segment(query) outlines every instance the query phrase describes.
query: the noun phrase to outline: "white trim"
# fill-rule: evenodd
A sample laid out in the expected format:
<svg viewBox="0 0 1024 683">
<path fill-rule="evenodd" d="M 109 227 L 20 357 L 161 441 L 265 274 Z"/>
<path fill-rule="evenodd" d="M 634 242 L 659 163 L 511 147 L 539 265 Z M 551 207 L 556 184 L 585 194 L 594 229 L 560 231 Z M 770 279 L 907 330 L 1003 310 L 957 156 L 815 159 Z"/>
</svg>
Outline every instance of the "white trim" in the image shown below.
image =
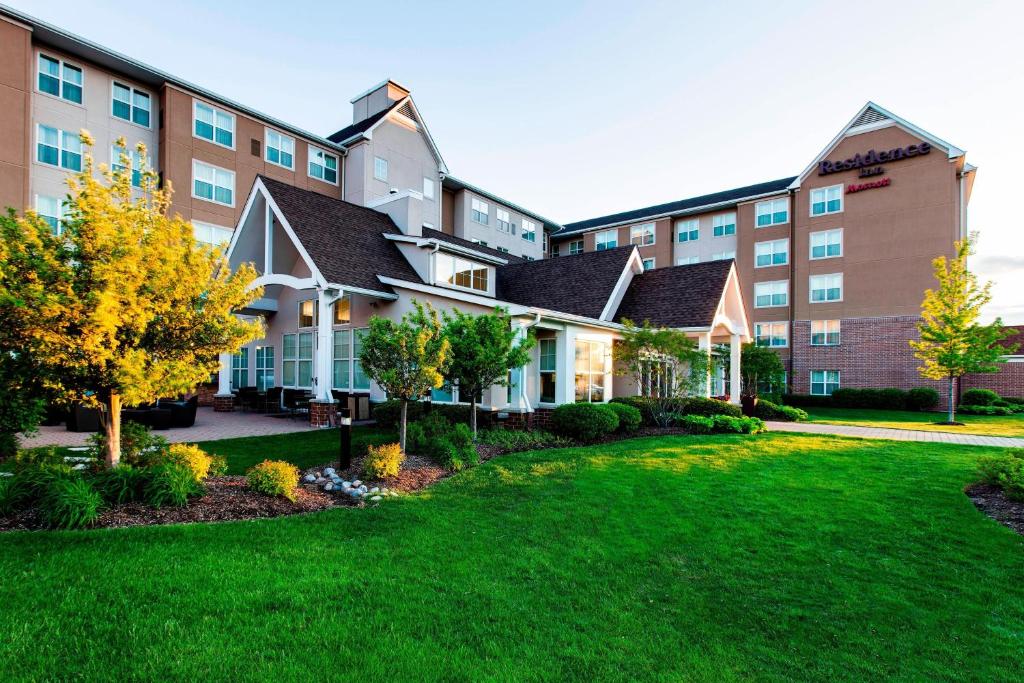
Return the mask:
<svg viewBox="0 0 1024 683">
<path fill-rule="evenodd" d="M 193 158 L 192 161 L 192 173 L 190 190 L 192 198 L 221 206 L 235 208 L 236 204 L 237 184 L 237 176 L 235 171 Z M 219 170 L 230 174 L 232 179 L 231 196 L 231 203 L 220 202 L 215 199 L 217 186 L 216 181 L 216 173 L 214 174 L 213 191 L 212 197 L 208 198 L 197 195 L 195 191 L 196 175 L 196 164 L 201 164 L 215 170 Z"/>
<path fill-rule="evenodd" d="M 784 329 L 784 338 L 786 343 L 782 345 L 772 345 L 774 344 L 763 345 L 764 348 L 788 348 L 790 344 L 790 327 L 788 319 L 779 321 L 754 321 L 754 333 L 753 337 L 756 345 L 761 346 L 760 344 L 757 344 L 758 339 L 757 328 L 761 325 L 767 325 L 772 326 L 781 325 Z M 774 336 L 770 333 L 768 336 L 769 340 Z"/>
<path fill-rule="evenodd" d="M 150 91 L 128 84 L 125 79 L 116 78 L 111 78 L 110 87 L 110 115 L 112 119 L 123 122 L 148 130 L 153 130 L 154 108 L 155 98 Z M 135 122 L 132 115 L 135 109 L 134 100 L 134 96 L 136 91 L 149 97 L 150 107 L 148 111 L 150 120 L 150 125 L 144 126 Z M 113 113 L 114 104 L 115 100 L 114 95 L 114 88 L 118 85 L 128 89 L 131 100 L 129 103 L 129 119 L 124 119 L 118 116 Z"/>
<path fill-rule="evenodd" d="M 271 273 L 257 277 L 250 286 L 249 289 L 271 285 L 280 285 L 297 290 L 317 289 L 319 283 L 313 278 L 300 278 L 286 274 Z"/>
<path fill-rule="evenodd" d="M 822 273 L 810 274 L 808 277 L 808 303 L 813 304 L 818 304 L 839 303 L 844 301 L 845 293 L 845 284 L 843 272 L 838 272 L 834 273 Z M 839 277 L 839 299 L 825 299 L 818 301 L 813 300 L 813 296 L 814 288 L 812 283 L 815 278 L 826 278 L 830 277 Z M 826 292 L 830 288 L 826 287 Z"/>
<path fill-rule="evenodd" d="M 811 231 L 808 236 L 808 260 L 820 261 L 835 258 L 841 258 L 844 254 L 844 229 L 840 227 L 823 230 Z M 825 243 L 826 255 L 817 257 L 813 255 L 814 246 L 814 239 L 815 235 L 825 235 L 835 232 L 839 232 L 839 241 L 840 253 L 835 255 L 828 255 L 828 243 L 827 238 Z"/>
<path fill-rule="evenodd" d="M 639 249 L 634 247 L 607 301 L 600 314 L 598 319 L 611 321 L 634 275 L 644 272 L 643 262 L 639 254 Z"/>
<path fill-rule="evenodd" d="M 320 182 L 338 187 L 341 177 L 341 155 L 329 151 L 311 143 L 307 142 L 307 161 L 306 165 L 307 177 Z M 313 150 L 323 153 L 324 155 L 333 157 L 336 161 L 336 167 L 334 170 L 337 178 L 334 182 L 330 181 L 325 178 L 318 178 L 310 173 L 310 166 L 312 162 L 313 154 Z M 325 171 L 327 170 L 325 165 Z"/>
<path fill-rule="evenodd" d="M 388 78 L 378 83 L 350 100 L 350 104 L 353 104 L 360 99 L 376 91 L 390 83 L 390 84 L 394 85 L 407 93 L 411 91 L 407 88 L 406 88 L 392 79 Z"/>
<path fill-rule="evenodd" d="M 192 137 L 215 145 L 222 148 L 236 150 L 237 128 L 237 115 L 199 98 L 193 97 L 192 116 L 190 123 Z M 197 135 L 195 129 L 195 123 L 197 119 L 197 105 L 200 103 L 214 110 L 213 135 L 213 140 Z M 228 146 L 221 143 L 216 140 L 216 115 L 218 111 L 231 117 L 232 121 L 232 145 Z"/>
<path fill-rule="evenodd" d="M 82 108 L 86 108 L 85 101 L 85 70 L 83 66 L 77 63 L 69 62 L 62 57 L 53 56 L 44 48 L 37 48 L 34 52 L 35 56 L 33 92 L 40 95 Z M 39 56 L 44 56 L 52 60 L 56 60 L 59 65 L 59 72 L 57 78 L 59 87 L 56 95 L 39 90 L 40 62 Z M 63 68 L 65 64 L 79 70 L 82 76 L 82 84 L 79 86 L 82 92 L 82 102 L 75 102 L 64 97 L 64 87 Z"/>
<path fill-rule="evenodd" d="M 392 104 L 388 115 L 383 117 L 363 132 L 356 133 L 343 140 L 333 143 L 345 148 L 349 142 L 362 138 L 368 140 L 372 140 L 373 131 L 385 121 L 391 118 L 405 103 L 409 103 L 419 122 L 419 132 L 425 139 L 438 164 L 439 172 L 443 175 L 448 175 L 448 169 L 432 136 L 429 131 L 425 122 L 411 96 L 407 95 L 406 97 Z M 378 88 L 388 81 L 376 86 Z M 408 92 L 405 88 L 399 85 L 399 87 Z"/>
<path fill-rule="evenodd" d="M 434 238 L 422 238 L 401 234 L 393 234 L 384 233 L 383 238 L 393 241 L 413 244 L 419 247 L 431 247 L 437 250 L 464 255 L 495 265 L 509 265 L 509 260 L 446 241 Z"/>
<path fill-rule="evenodd" d="M 757 269 L 767 268 L 790 265 L 790 239 L 787 237 L 775 239 L 763 240 L 754 243 L 754 268 Z M 758 247 L 761 245 L 772 245 L 772 250 L 768 253 L 772 260 L 768 264 L 762 265 L 758 264 Z M 775 263 L 774 260 L 775 251 L 774 246 L 780 243 L 785 243 L 785 249 L 784 251 L 786 259 L 781 263 Z"/>
<path fill-rule="evenodd" d="M 646 221 L 639 224 L 631 225 L 629 229 L 629 244 L 634 245 L 639 247 L 652 246 L 656 245 L 656 222 L 652 221 Z M 652 241 L 646 244 L 642 242 L 638 244 L 633 242 L 634 237 L 633 232 L 635 229 L 644 228 L 649 225 L 652 228 L 651 233 L 652 237 Z M 641 234 L 641 241 L 643 237 L 643 234 Z"/>
<path fill-rule="evenodd" d="M 759 281 L 754 283 L 754 309 L 760 309 L 786 307 L 790 305 L 791 298 L 790 295 L 791 294 L 789 285 L 790 281 L 787 279 L 785 280 L 779 280 Z M 786 303 L 780 304 L 769 303 L 768 305 L 758 305 L 757 301 L 758 295 L 757 285 L 776 285 L 780 283 L 785 284 Z M 774 297 L 774 294 L 769 295 Z"/>
<path fill-rule="evenodd" d="M 843 183 L 811 188 L 808 191 L 808 218 L 817 218 L 836 215 L 845 212 L 845 195 L 844 193 L 845 185 Z M 813 214 L 813 194 L 817 191 L 825 191 L 825 201 L 826 211 L 819 214 Z M 827 191 L 834 188 L 839 188 L 839 194 L 840 208 L 836 211 L 827 211 L 828 198 Z"/>
<path fill-rule="evenodd" d="M 293 172 L 295 171 L 296 155 L 296 139 L 292 136 L 286 134 L 278 130 L 265 126 L 264 147 L 264 152 L 263 157 L 265 162 Z M 278 135 L 282 140 L 286 139 L 291 141 L 292 145 L 291 158 L 292 156 L 292 166 L 286 166 L 282 163 L 273 161 L 268 158 L 270 148 L 269 137 L 271 133 Z M 279 156 L 282 152 L 281 148 L 277 148 Z"/>
</svg>

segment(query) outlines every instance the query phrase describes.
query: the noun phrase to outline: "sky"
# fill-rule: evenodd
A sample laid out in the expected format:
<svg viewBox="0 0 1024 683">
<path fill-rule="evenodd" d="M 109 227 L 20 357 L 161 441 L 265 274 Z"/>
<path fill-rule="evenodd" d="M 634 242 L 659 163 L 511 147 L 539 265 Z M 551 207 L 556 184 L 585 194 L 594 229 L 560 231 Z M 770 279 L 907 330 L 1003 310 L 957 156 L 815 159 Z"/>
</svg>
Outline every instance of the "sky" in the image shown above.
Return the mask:
<svg viewBox="0 0 1024 683">
<path fill-rule="evenodd" d="M 388 77 L 409 88 L 453 175 L 562 223 L 799 174 L 868 99 L 962 149 L 979 169 L 970 206 L 969 227 L 980 234 L 972 269 L 995 286 L 987 317 L 1024 325 L 1024 237 L 1020 217 L 1001 215 L 998 203 L 1017 194 L 1022 142 L 1016 135 L 1024 108 L 1024 52 L 1020 48 L 1024 3 L 1018 2 L 679 2 L 308 2 L 200 2 L 193 0 L 133 5 L 105 0 L 75 1 L 2 0 L 20 10 L 311 132 L 326 135 L 351 123 L 351 98 Z"/>
</svg>

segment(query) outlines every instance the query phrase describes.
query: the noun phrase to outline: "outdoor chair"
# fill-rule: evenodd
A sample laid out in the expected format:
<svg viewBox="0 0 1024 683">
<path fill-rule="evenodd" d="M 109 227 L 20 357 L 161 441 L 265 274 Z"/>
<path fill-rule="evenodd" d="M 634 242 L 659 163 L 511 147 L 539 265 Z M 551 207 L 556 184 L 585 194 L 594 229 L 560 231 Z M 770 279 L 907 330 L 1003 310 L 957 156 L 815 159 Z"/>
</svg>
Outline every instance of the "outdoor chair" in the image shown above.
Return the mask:
<svg viewBox="0 0 1024 683">
<path fill-rule="evenodd" d="M 249 386 L 245 387 L 240 387 L 236 392 L 236 404 L 244 411 L 250 410 L 255 408 L 258 397 L 258 389 L 254 386 Z"/>
<path fill-rule="evenodd" d="M 80 404 L 74 404 L 69 411 L 66 426 L 66 431 L 79 432 L 96 432 L 100 431 L 100 413 L 97 408 L 85 407 Z"/>
<path fill-rule="evenodd" d="M 174 428 L 188 428 L 194 425 L 196 417 L 198 405 L 198 396 L 193 396 L 187 400 L 160 398 L 157 404 L 159 408 L 170 410 L 171 416 L 171 426 Z"/>
<path fill-rule="evenodd" d="M 283 387 L 273 387 L 267 389 L 263 402 L 263 411 L 270 413 L 280 413 L 282 410 L 282 403 Z"/>
</svg>

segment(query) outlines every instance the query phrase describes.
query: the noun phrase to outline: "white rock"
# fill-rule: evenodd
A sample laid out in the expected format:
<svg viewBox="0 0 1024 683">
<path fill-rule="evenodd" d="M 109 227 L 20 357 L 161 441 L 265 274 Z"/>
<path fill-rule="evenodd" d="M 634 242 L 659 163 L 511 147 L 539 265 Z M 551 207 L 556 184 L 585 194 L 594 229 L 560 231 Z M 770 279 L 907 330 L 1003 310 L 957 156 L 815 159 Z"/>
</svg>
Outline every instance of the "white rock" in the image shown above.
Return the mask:
<svg viewBox="0 0 1024 683">
<path fill-rule="evenodd" d="M 374 487 L 368 491 L 372 494 L 376 494 L 380 492 L 380 488 L 378 487 Z"/>
<path fill-rule="evenodd" d="M 307 474 L 304 478 L 306 482 L 314 482 L 316 481 L 316 477 L 312 474 Z"/>
<path fill-rule="evenodd" d="M 315 480 L 317 484 L 321 484 L 321 485 L 327 482 L 326 478 L 320 477 L 319 477 Z"/>
<path fill-rule="evenodd" d="M 352 482 L 347 480 L 342 482 L 342 484 L 343 488 L 347 489 L 352 487 Z"/>
<path fill-rule="evenodd" d="M 372 501 L 378 501 L 382 500 L 382 496 L 378 495 L 376 495 L 372 497 L 369 499 Z"/>
<path fill-rule="evenodd" d="M 356 480 L 352 482 L 352 484 L 353 486 L 358 487 L 362 485 L 362 484 L 361 480 Z"/>
<path fill-rule="evenodd" d="M 347 493 L 354 498 L 358 497 L 362 494 L 361 493 L 358 489 L 354 488 L 352 488 L 347 490 Z"/>
<path fill-rule="evenodd" d="M 335 488 L 333 483 L 329 482 L 323 485 L 323 487 L 325 491 L 331 491 Z"/>
<path fill-rule="evenodd" d="M 335 469 L 332 467 L 328 467 L 323 470 L 324 475 L 330 477 L 335 474 Z"/>
<path fill-rule="evenodd" d="M 368 489 L 367 488 L 365 485 L 360 485 L 359 484 L 358 489 L 361 493 L 366 493 Z"/>
<path fill-rule="evenodd" d="M 90 447 L 84 446 L 80 447 L 74 447 L 68 448 L 69 451 L 76 452 L 81 452 L 88 451 Z"/>
</svg>

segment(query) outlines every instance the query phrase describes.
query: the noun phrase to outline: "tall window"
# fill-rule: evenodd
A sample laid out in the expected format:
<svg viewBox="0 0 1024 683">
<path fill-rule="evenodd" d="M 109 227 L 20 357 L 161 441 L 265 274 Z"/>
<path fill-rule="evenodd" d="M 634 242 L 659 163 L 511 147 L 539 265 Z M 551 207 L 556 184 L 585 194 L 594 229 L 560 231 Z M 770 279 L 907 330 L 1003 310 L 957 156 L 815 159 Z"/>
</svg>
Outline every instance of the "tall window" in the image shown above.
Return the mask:
<svg viewBox="0 0 1024 683">
<path fill-rule="evenodd" d="M 810 373 L 810 386 L 812 395 L 831 395 L 836 389 L 840 388 L 840 372 L 836 370 L 812 370 Z"/>
<path fill-rule="evenodd" d="M 788 199 L 784 198 L 759 202 L 755 205 L 755 223 L 756 227 L 763 227 L 772 225 L 781 224 L 788 222 Z"/>
<path fill-rule="evenodd" d="M 202 243 L 214 246 L 222 246 L 230 242 L 233 229 L 193 220 L 193 229 L 196 240 Z"/>
<path fill-rule="evenodd" d="M 333 325 L 349 324 L 351 321 L 351 294 L 344 294 L 339 300 L 334 303 L 333 308 Z"/>
<path fill-rule="evenodd" d="M 282 382 L 284 386 L 296 388 L 308 388 L 312 386 L 312 377 L 314 338 L 313 332 L 302 332 L 295 334 L 286 334 L 282 336 L 283 347 L 282 376 Z"/>
<path fill-rule="evenodd" d="M 112 91 L 112 112 L 113 116 L 146 128 L 150 128 L 151 116 L 151 99 L 149 94 L 130 86 L 114 81 Z"/>
<path fill-rule="evenodd" d="M 577 240 L 569 243 L 569 254 L 574 255 L 583 253 L 584 249 L 584 240 Z"/>
<path fill-rule="evenodd" d="M 595 237 L 596 249 L 597 251 L 612 249 L 617 247 L 617 241 L 618 231 L 613 229 L 600 232 L 597 233 Z"/>
<path fill-rule="evenodd" d="M 82 170 L 82 144 L 79 134 L 51 127 L 37 124 L 37 161 L 44 164 L 55 166 L 76 172 Z"/>
<path fill-rule="evenodd" d="M 811 339 L 810 344 L 813 346 L 834 346 L 840 344 L 840 320 L 813 320 L 811 323 Z"/>
<path fill-rule="evenodd" d="M 556 339 L 540 339 L 539 344 L 540 402 L 545 403 L 556 403 L 557 352 Z"/>
<path fill-rule="evenodd" d="M 756 267 L 766 267 L 776 265 L 785 265 L 788 261 L 788 255 L 789 239 L 782 239 L 755 243 L 755 263 Z"/>
<path fill-rule="evenodd" d="M 719 214 L 713 217 L 713 236 L 720 237 L 731 235 L 735 235 L 736 231 L 736 215 L 733 211 L 729 213 Z"/>
<path fill-rule="evenodd" d="M 655 223 L 648 223 L 637 226 L 630 227 L 630 243 L 635 245 L 646 246 L 655 244 Z"/>
<path fill-rule="evenodd" d="M 205 139 L 219 145 L 234 149 L 235 119 L 234 115 L 211 106 L 195 99 L 194 104 L 194 135 L 199 138 Z"/>
<path fill-rule="evenodd" d="M 430 199 L 434 199 L 435 195 L 435 181 L 430 178 L 423 178 L 423 194 L 425 198 Z"/>
<path fill-rule="evenodd" d="M 489 224 L 489 205 L 481 200 L 474 198 L 471 201 L 471 217 L 473 221 L 485 225 Z"/>
<path fill-rule="evenodd" d="M 381 181 L 388 181 L 389 171 L 389 165 L 388 160 L 380 157 L 374 157 L 374 178 Z"/>
<path fill-rule="evenodd" d="M 536 223 L 524 218 L 522 220 L 522 231 L 521 233 L 522 239 L 532 242 L 536 242 L 536 232 L 537 228 Z M 546 245 L 544 250 L 547 250 Z"/>
<path fill-rule="evenodd" d="M 366 390 L 370 389 L 370 377 L 365 373 L 359 360 L 363 344 L 363 339 L 368 332 L 367 328 L 353 330 L 353 338 L 354 342 L 353 353 L 353 388 L 357 390 Z"/>
<path fill-rule="evenodd" d="M 59 59 L 39 54 L 38 67 L 38 91 L 81 105 L 83 101 L 83 72 L 81 68 Z"/>
<path fill-rule="evenodd" d="M 488 266 L 446 254 L 439 253 L 435 257 L 436 282 L 486 292 L 488 291 L 489 277 Z"/>
<path fill-rule="evenodd" d="M 259 391 L 265 391 L 274 386 L 274 346 L 258 346 L 255 350 L 255 360 L 256 386 Z"/>
<path fill-rule="evenodd" d="M 40 195 L 36 195 L 35 200 L 35 211 L 50 227 L 54 235 L 59 235 L 62 231 L 62 226 L 61 221 L 66 212 L 63 206 L 63 201 L 56 197 Z"/>
<path fill-rule="evenodd" d="M 338 184 L 338 157 L 334 155 L 314 147 L 310 146 L 309 150 L 308 173 L 309 176 L 329 183 Z"/>
<path fill-rule="evenodd" d="M 511 220 L 510 213 L 506 210 L 499 208 L 496 211 L 496 225 L 498 229 L 504 232 L 511 232 Z"/>
<path fill-rule="evenodd" d="M 116 171 L 122 171 L 126 168 L 121 157 L 126 157 L 131 165 L 131 184 L 135 187 L 141 187 L 141 170 L 143 158 L 137 149 L 126 150 L 125 148 L 114 144 L 111 148 L 111 168 Z"/>
<path fill-rule="evenodd" d="M 266 161 L 290 169 L 294 169 L 294 149 L 295 143 L 294 139 L 290 137 L 266 128 Z"/>
<path fill-rule="evenodd" d="M 842 289 L 843 287 L 843 276 L 840 272 L 836 274 L 820 275 L 810 276 L 809 285 L 811 302 L 828 302 L 841 301 L 843 297 Z"/>
<path fill-rule="evenodd" d="M 842 248 L 843 232 L 841 228 L 832 230 L 810 233 L 810 259 L 822 259 L 842 256 Z"/>
<path fill-rule="evenodd" d="M 334 330 L 333 335 L 333 358 L 332 387 L 338 389 L 350 389 L 351 358 L 351 340 L 352 334 L 351 330 Z"/>
<path fill-rule="evenodd" d="M 699 237 L 699 219 L 685 219 L 676 222 L 676 230 L 678 238 L 678 242 L 682 243 L 684 242 L 697 241 Z"/>
<path fill-rule="evenodd" d="M 207 164 L 193 159 L 193 196 L 196 198 L 227 206 L 234 206 L 233 197 L 235 178 L 234 172 Z"/>
<path fill-rule="evenodd" d="M 694 255 L 692 256 L 680 257 L 676 259 L 676 265 L 688 265 L 695 264 L 700 262 L 699 256 Z"/>
<path fill-rule="evenodd" d="M 755 308 L 762 308 L 780 306 L 786 306 L 788 303 L 788 281 L 782 280 L 783 281 L 761 282 L 755 283 Z"/>
<path fill-rule="evenodd" d="M 815 216 L 824 215 L 841 212 L 843 208 L 842 184 L 828 187 L 812 189 L 810 193 L 811 212 L 811 216 Z"/>
<path fill-rule="evenodd" d="M 711 261 L 734 259 L 736 254 L 735 250 L 730 250 L 728 251 L 718 252 L 711 254 Z"/>
<path fill-rule="evenodd" d="M 788 322 L 766 322 L 766 323 L 755 323 L 755 338 L 757 346 L 774 347 L 786 347 L 788 344 Z"/>
<path fill-rule="evenodd" d="M 605 397 L 605 387 L 606 343 L 597 341 L 577 340 L 575 344 L 575 402 L 603 402 Z"/>
<path fill-rule="evenodd" d="M 246 347 L 242 347 L 237 354 L 232 354 L 231 367 L 231 389 L 237 389 L 250 386 L 248 373 L 249 361 L 249 349 Z"/>
<path fill-rule="evenodd" d="M 299 328 L 308 328 L 317 326 L 317 301 L 310 299 L 297 302 L 298 312 L 297 319 Z"/>
</svg>

